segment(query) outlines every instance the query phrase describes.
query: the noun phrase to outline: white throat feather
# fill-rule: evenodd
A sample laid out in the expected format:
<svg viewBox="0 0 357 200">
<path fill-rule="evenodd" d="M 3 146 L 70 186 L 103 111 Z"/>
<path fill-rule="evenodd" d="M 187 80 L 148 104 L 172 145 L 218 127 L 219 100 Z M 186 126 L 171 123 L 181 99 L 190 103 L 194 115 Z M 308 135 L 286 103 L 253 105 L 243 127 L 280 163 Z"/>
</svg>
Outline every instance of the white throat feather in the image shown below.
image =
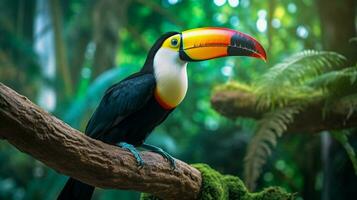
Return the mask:
<svg viewBox="0 0 357 200">
<path fill-rule="evenodd" d="M 156 81 L 156 85 L 155 94 L 156 99 L 160 104 L 162 106 L 167 109 L 171 109 L 179 105 L 182 101 L 186 95 L 188 82 L 187 77 L 187 72 L 186 70 L 187 66 L 187 62 L 180 60 L 179 56 L 179 52 L 172 50 L 168 48 L 162 47 L 157 52 L 155 55 L 153 64 Z"/>
</svg>

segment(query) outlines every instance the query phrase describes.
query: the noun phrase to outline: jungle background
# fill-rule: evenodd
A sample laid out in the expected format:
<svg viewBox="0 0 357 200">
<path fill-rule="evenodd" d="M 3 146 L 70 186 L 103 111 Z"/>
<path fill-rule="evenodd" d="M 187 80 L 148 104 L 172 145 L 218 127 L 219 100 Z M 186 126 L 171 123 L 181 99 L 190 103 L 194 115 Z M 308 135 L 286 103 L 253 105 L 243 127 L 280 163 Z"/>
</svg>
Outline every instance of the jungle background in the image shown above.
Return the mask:
<svg viewBox="0 0 357 200">
<path fill-rule="evenodd" d="M 189 89 L 185 100 L 161 126 L 155 129 L 148 142 L 161 147 L 179 159 L 189 163 L 206 163 L 220 172 L 240 176 L 251 190 L 259 190 L 268 186 L 280 186 L 291 192 L 296 193 L 297 199 L 354 199 L 357 195 L 357 165 L 355 151 L 357 147 L 357 118 L 354 112 L 357 108 L 357 75 L 356 0 L 269 0 L 265 1 L 253 0 L 96 0 L 0 0 L 0 81 L 31 100 L 75 128 L 83 131 L 89 118 L 107 87 L 140 69 L 152 44 L 163 33 L 169 31 L 180 31 L 192 28 L 210 26 L 226 27 L 247 33 L 257 38 L 268 51 L 268 63 L 254 59 L 233 57 L 188 64 Z M 67 178 L 1 140 L 0 145 L 0 199 L 54 199 L 62 188 Z M 138 199 L 140 194 L 133 191 L 108 190 L 96 189 L 93 199 Z M 234 103 L 219 99 L 224 93 L 232 91 L 243 95 L 234 97 Z M 330 113 L 337 116 L 324 123 Z"/>
</svg>

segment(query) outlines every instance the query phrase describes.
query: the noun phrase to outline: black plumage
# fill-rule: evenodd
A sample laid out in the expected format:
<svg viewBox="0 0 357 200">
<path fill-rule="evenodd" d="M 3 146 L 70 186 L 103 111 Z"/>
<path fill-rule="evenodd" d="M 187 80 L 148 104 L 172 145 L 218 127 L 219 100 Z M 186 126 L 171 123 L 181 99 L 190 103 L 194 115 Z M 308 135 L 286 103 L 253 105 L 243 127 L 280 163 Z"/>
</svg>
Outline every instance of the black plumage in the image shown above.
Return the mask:
<svg viewBox="0 0 357 200">
<path fill-rule="evenodd" d="M 135 146 L 141 145 L 152 130 L 163 121 L 172 110 L 167 110 L 161 107 L 157 102 L 154 96 L 154 93 L 156 82 L 153 74 L 149 73 L 138 73 L 125 80 L 115 85 L 108 89 L 100 104 L 89 122 L 86 130 L 86 134 L 93 138 L 101 140 L 107 143 L 113 144 L 124 141 Z"/>
<path fill-rule="evenodd" d="M 173 109 L 167 110 L 160 106 L 155 99 L 154 94 L 156 83 L 154 75 L 153 59 L 154 59 L 156 53 L 166 38 L 178 33 L 176 32 L 168 32 L 158 39 L 149 52 L 144 65 L 140 71 L 135 73 L 109 88 L 106 92 L 99 105 L 87 125 L 85 133 L 90 137 L 101 140 L 107 143 L 114 144 L 120 142 L 126 142 L 135 146 L 141 145 L 145 139 L 153 129 L 163 121 Z"/>
<path fill-rule="evenodd" d="M 153 71 L 153 61 L 155 54 L 162 44 L 165 39 L 177 33 L 178 32 L 170 32 L 163 35 L 152 47 L 148 54 L 145 64 L 139 72 L 135 73 L 107 89 L 99 105 L 87 125 L 85 132 L 86 135 L 110 144 L 116 144 L 120 142 L 125 142 L 136 146 L 140 146 L 153 129 L 163 121 L 172 112 L 174 108 L 168 110 L 160 106 L 156 100 L 154 94 L 156 83 Z M 94 190 L 94 187 L 77 180 L 70 178 L 61 192 L 58 199 L 62 200 L 73 199 L 90 199 Z"/>
</svg>

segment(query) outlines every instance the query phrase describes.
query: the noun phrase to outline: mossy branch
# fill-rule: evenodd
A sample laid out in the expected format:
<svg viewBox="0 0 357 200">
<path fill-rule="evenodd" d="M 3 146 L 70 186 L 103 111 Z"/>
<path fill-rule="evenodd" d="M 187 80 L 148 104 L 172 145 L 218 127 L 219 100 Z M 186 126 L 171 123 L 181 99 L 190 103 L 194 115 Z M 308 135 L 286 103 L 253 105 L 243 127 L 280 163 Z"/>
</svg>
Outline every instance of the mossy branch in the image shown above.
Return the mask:
<svg viewBox="0 0 357 200">
<path fill-rule="evenodd" d="M 238 177 L 224 176 L 204 165 L 197 165 L 191 166 L 176 159 L 177 169 L 172 171 L 170 164 L 159 155 L 151 152 L 142 152 L 142 157 L 145 162 L 144 168 L 139 168 L 134 157 L 127 151 L 91 138 L 72 128 L 60 120 L 41 109 L 25 97 L 20 95 L 0 82 L 0 138 L 6 140 L 20 150 L 32 156 L 57 171 L 97 187 L 130 190 L 134 190 L 152 194 L 162 199 L 218 199 L 222 200 L 235 199 L 288 199 L 293 196 L 277 188 L 269 188 L 260 193 L 249 193 Z"/>
<path fill-rule="evenodd" d="M 351 112 L 351 104 L 345 102 L 343 98 L 340 99 L 336 99 L 332 101 L 327 105 L 323 99 L 314 101 L 307 104 L 301 112 L 295 116 L 294 121 L 289 126 L 286 132 L 302 133 L 306 132 L 313 133 L 317 133 L 324 130 L 336 130 L 357 127 L 357 112 Z M 261 119 L 264 114 L 270 111 L 270 109 L 266 108 L 257 109 L 257 96 L 253 89 L 248 86 L 242 86 L 242 84 L 231 83 L 227 85 L 218 87 L 214 92 L 211 99 L 211 103 L 214 109 L 221 114 L 229 118 L 245 117 L 257 119 Z M 292 105 L 299 105 L 298 102 L 291 102 Z M 357 107 L 356 108 L 352 110 L 357 110 Z"/>
</svg>

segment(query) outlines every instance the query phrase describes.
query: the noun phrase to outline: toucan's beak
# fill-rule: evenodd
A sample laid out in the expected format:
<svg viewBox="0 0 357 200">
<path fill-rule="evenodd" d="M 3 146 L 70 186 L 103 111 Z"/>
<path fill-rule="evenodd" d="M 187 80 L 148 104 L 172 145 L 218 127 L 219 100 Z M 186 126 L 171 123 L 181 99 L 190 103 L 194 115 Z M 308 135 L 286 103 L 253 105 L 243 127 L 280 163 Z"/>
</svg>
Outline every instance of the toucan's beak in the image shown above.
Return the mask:
<svg viewBox="0 0 357 200">
<path fill-rule="evenodd" d="M 266 61 L 266 53 L 263 47 L 257 40 L 252 37 L 248 35 L 234 30 L 223 28 L 218 28 L 210 27 L 208 28 L 201 28 L 193 29 L 182 32 L 181 36 L 180 57 L 182 60 L 189 61 L 199 61 L 228 56 L 247 56 L 259 58 Z"/>
</svg>

